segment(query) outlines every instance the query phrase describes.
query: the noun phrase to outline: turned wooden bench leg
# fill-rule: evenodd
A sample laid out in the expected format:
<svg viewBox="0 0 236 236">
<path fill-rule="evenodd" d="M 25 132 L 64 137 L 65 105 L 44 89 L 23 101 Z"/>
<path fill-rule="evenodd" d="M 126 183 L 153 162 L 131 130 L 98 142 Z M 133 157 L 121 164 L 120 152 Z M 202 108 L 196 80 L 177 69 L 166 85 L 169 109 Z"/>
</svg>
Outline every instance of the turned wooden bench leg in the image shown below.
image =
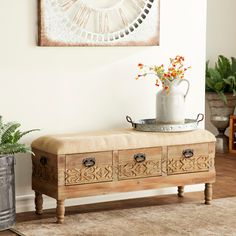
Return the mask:
<svg viewBox="0 0 236 236">
<path fill-rule="evenodd" d="M 183 197 L 184 195 L 184 186 L 178 186 L 178 197 Z"/>
<path fill-rule="evenodd" d="M 57 206 L 56 210 L 57 216 L 57 222 L 58 224 L 62 224 L 64 222 L 65 208 L 64 204 L 64 200 L 57 200 Z"/>
<path fill-rule="evenodd" d="M 205 198 L 205 203 L 206 205 L 210 205 L 211 203 L 213 190 L 212 189 L 212 183 L 206 183 L 205 186 L 205 192 L 204 190 Z"/>
<path fill-rule="evenodd" d="M 36 191 L 35 192 L 35 213 L 39 215 L 41 215 L 43 212 L 43 199 L 42 194 Z"/>
</svg>

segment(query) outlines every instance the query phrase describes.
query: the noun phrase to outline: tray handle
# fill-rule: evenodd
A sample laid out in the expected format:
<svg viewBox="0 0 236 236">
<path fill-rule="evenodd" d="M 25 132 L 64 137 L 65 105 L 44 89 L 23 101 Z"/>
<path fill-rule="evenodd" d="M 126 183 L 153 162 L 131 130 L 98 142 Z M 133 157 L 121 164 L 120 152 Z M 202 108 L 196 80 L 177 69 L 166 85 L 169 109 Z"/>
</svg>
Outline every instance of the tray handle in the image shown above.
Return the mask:
<svg viewBox="0 0 236 236">
<path fill-rule="evenodd" d="M 204 120 L 204 114 L 200 113 L 197 115 L 196 121 L 198 126 L 199 122 L 200 122 Z"/>
<path fill-rule="evenodd" d="M 126 118 L 127 122 L 132 124 L 133 127 L 134 125 L 133 121 L 131 117 L 127 115 Z"/>
</svg>

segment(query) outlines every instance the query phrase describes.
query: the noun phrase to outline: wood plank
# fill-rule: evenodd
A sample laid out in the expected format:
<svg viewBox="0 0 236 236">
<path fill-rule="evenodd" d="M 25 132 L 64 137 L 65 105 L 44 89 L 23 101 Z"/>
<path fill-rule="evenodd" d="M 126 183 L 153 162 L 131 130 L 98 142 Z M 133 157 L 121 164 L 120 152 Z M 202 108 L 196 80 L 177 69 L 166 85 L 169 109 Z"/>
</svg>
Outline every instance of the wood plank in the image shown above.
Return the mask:
<svg viewBox="0 0 236 236">
<path fill-rule="evenodd" d="M 46 183 L 44 181 L 40 181 L 40 180 L 34 177 L 32 177 L 32 190 L 36 191 L 49 196 L 56 199 L 60 198 L 58 196 L 58 190 L 59 190 L 58 186 L 54 184 Z"/>
<path fill-rule="evenodd" d="M 160 176 L 162 173 L 161 164 L 162 166 L 162 148 L 160 147 L 157 147 L 153 148 L 149 148 L 135 149 L 125 150 L 119 151 L 118 156 L 119 161 L 118 166 L 119 171 L 118 174 L 118 179 L 121 180 L 138 178 L 154 176 Z M 134 159 L 140 157 L 142 156 L 141 162 L 137 159 L 138 160 Z"/>
<path fill-rule="evenodd" d="M 91 184 L 74 186 L 59 187 L 60 197 L 66 199 L 71 198 L 100 195 L 112 193 L 124 192 L 144 190 L 153 189 L 183 185 L 186 185 L 202 183 L 211 183 L 215 182 L 215 171 L 213 170 L 209 172 L 194 173 L 177 175 L 145 178 L 140 179 L 117 181 L 119 182 L 112 182 Z"/>
<path fill-rule="evenodd" d="M 102 152 L 86 153 L 74 154 L 70 155 L 66 155 L 66 167 L 67 169 L 77 167 L 75 168 L 79 168 L 84 167 L 83 162 L 86 158 L 94 158 L 96 162 L 96 164 L 94 165 L 108 164 L 112 165 L 112 151 L 107 151 L 109 152 Z"/>
<path fill-rule="evenodd" d="M 204 171 L 208 171 L 210 169 L 214 168 L 213 161 L 212 163 L 212 158 L 214 158 L 214 154 L 210 156 L 209 151 L 209 143 L 204 143 L 200 144 L 196 144 L 184 145 L 172 146 L 168 147 L 168 161 L 167 165 L 168 173 L 169 175 L 173 175 L 187 173 L 192 173 Z M 188 154 L 188 153 L 193 155 L 188 157 L 184 155 L 184 153 Z M 212 143 L 213 147 L 216 144 Z M 211 154 L 213 153 L 211 149 Z"/>
<path fill-rule="evenodd" d="M 88 184 L 99 182 L 102 182 L 113 181 L 113 167 L 112 162 L 113 164 L 112 155 L 113 154 L 110 150 L 109 152 L 105 152 L 87 153 L 80 154 L 66 155 L 66 167 L 65 171 L 66 175 L 65 180 L 65 184 L 69 186 L 69 185 Z M 86 165 L 86 161 L 92 164 L 92 166 L 88 167 Z"/>
</svg>

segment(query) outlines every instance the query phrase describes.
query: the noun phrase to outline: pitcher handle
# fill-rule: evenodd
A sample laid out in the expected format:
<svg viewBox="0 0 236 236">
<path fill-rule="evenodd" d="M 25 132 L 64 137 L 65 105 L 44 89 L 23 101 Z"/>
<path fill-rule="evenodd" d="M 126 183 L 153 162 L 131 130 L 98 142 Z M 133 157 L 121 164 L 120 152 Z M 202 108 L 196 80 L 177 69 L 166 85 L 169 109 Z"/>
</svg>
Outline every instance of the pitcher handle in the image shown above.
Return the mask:
<svg viewBox="0 0 236 236">
<path fill-rule="evenodd" d="M 190 86 L 190 82 L 189 81 L 185 79 L 181 79 L 178 84 L 179 85 L 183 82 L 187 82 L 188 87 L 187 88 L 185 95 L 184 94 L 184 99 L 185 99 L 189 91 Z"/>
</svg>

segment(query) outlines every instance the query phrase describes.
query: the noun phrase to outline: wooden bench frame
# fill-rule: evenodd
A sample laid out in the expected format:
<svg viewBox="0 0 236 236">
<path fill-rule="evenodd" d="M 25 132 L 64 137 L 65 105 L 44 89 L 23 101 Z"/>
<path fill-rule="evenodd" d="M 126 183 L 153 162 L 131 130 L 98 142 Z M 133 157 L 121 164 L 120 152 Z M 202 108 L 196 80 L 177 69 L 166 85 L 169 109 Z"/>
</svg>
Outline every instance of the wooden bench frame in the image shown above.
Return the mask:
<svg viewBox="0 0 236 236">
<path fill-rule="evenodd" d="M 35 208 L 37 214 L 42 214 L 43 210 L 43 199 L 42 194 L 47 195 L 57 200 L 57 223 L 63 223 L 65 212 L 64 200 L 71 198 L 77 198 L 82 197 L 124 192 L 155 189 L 161 188 L 178 186 L 178 196 L 183 198 L 184 190 L 184 186 L 188 185 L 205 183 L 205 189 L 204 193 L 205 197 L 205 204 L 210 205 L 212 198 L 212 183 L 214 183 L 216 174 L 214 165 L 215 151 L 215 142 L 210 142 L 208 143 L 204 143 L 208 150 L 207 160 L 209 165 L 209 169 L 202 171 L 189 171 L 189 173 L 168 174 L 168 146 L 161 147 L 161 172 L 161 176 L 154 176 L 137 178 L 122 180 L 117 179 L 118 174 L 119 150 L 112 150 L 112 158 L 113 180 L 108 182 L 89 183 L 72 185 L 66 185 L 66 155 L 58 155 L 47 153 L 43 151 L 35 149 L 31 150 L 36 154 L 32 158 L 33 165 L 32 182 L 32 188 L 35 192 Z M 179 145 L 176 150 L 181 150 L 187 146 Z M 199 147 L 199 144 L 194 144 L 194 147 Z"/>
</svg>

